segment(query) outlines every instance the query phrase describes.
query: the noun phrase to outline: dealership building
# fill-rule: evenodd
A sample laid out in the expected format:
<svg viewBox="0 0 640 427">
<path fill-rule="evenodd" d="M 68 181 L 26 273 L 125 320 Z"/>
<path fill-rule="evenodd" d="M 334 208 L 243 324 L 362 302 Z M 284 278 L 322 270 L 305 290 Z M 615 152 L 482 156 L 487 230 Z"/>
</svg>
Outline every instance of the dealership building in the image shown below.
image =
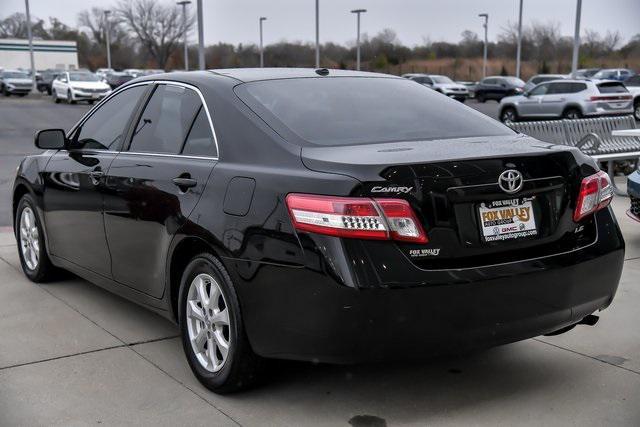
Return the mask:
<svg viewBox="0 0 640 427">
<path fill-rule="evenodd" d="M 78 69 L 77 43 L 73 41 L 47 40 L 33 40 L 34 59 L 34 63 L 36 70 L 50 69 Z M 0 39 L 0 69 L 30 69 L 30 62 L 29 45 L 28 40 L 24 39 Z"/>
</svg>

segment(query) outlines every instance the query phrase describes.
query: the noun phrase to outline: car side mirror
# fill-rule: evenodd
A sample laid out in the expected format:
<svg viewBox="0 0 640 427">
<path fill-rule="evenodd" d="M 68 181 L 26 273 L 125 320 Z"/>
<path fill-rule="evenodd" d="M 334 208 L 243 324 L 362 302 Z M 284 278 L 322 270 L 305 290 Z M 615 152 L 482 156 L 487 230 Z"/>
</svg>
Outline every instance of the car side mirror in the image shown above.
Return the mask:
<svg viewBox="0 0 640 427">
<path fill-rule="evenodd" d="M 64 130 L 60 129 L 48 129 L 37 132 L 35 136 L 35 144 L 37 148 L 48 150 L 51 149 L 64 149 L 67 145 L 67 139 Z"/>
</svg>

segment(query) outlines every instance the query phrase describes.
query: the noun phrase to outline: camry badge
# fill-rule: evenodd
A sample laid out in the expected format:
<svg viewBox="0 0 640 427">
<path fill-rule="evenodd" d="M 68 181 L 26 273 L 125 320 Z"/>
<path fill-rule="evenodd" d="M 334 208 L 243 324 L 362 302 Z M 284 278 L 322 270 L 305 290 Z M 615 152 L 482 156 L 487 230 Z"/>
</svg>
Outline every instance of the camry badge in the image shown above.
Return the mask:
<svg viewBox="0 0 640 427">
<path fill-rule="evenodd" d="M 521 190 L 524 183 L 522 175 L 519 171 L 515 170 L 506 170 L 500 174 L 498 180 L 498 184 L 501 189 L 505 192 L 511 194 L 515 193 Z"/>
</svg>

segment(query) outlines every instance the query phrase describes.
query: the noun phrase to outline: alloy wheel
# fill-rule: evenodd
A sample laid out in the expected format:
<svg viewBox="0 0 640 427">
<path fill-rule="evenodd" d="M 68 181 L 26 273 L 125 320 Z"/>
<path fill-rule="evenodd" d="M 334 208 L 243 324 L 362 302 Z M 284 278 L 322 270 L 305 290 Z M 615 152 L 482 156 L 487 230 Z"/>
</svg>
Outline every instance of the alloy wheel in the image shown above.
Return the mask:
<svg viewBox="0 0 640 427">
<path fill-rule="evenodd" d="M 506 109 L 502 114 L 502 121 L 505 122 L 511 122 L 515 121 L 516 117 L 515 116 L 515 111 L 511 109 Z"/>
<path fill-rule="evenodd" d="M 38 266 L 40 257 L 40 248 L 39 233 L 33 210 L 28 206 L 23 209 L 21 214 L 19 230 L 20 236 L 20 246 L 24 261 L 29 270 L 36 270 Z"/>
<path fill-rule="evenodd" d="M 209 274 L 204 273 L 196 275 L 190 285 L 187 297 L 186 310 L 187 329 L 192 349 L 198 361 L 203 368 L 211 372 L 216 372 L 222 369 L 227 360 L 231 344 L 230 337 L 230 330 L 231 324 L 228 306 L 218 282 Z"/>
<path fill-rule="evenodd" d="M 637 102 L 634 109 L 634 115 L 636 120 L 640 121 L 640 102 Z"/>
</svg>

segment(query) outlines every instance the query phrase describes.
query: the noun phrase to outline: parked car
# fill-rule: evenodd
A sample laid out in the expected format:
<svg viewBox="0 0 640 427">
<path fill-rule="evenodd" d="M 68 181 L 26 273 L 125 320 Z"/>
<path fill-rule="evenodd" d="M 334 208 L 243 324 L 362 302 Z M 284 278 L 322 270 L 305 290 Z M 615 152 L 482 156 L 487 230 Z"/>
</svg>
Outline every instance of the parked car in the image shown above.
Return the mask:
<svg viewBox="0 0 640 427">
<path fill-rule="evenodd" d="M 146 69 L 148 70 L 143 70 L 142 75 L 154 75 L 161 74 L 165 73 L 165 71 L 161 69 Z"/>
<path fill-rule="evenodd" d="M 634 109 L 634 116 L 637 121 L 640 121 L 640 74 L 635 74 L 637 75 L 632 76 L 623 82 L 625 86 L 632 95 L 634 99 L 633 107 Z"/>
<path fill-rule="evenodd" d="M 113 89 L 117 88 L 123 84 L 135 78 L 130 74 L 122 72 L 114 72 L 106 75 L 106 83 Z"/>
<path fill-rule="evenodd" d="M 111 68 L 98 68 L 95 73 L 98 77 L 104 80 L 106 80 L 107 75 L 108 75 L 114 72 L 115 70 Z"/>
<path fill-rule="evenodd" d="M 629 196 L 630 200 L 630 209 L 627 211 L 627 215 L 636 221 L 640 222 L 640 171 L 636 170 L 627 177 L 627 192 Z"/>
<path fill-rule="evenodd" d="M 495 100 L 499 102 L 502 98 L 523 93 L 523 88 L 526 84 L 520 79 L 515 77 L 493 76 L 482 79 L 476 87 L 475 92 L 475 96 L 478 102 L 484 103 L 487 100 Z"/>
<path fill-rule="evenodd" d="M 83 72 L 65 72 L 58 75 L 52 82 L 52 92 L 51 96 L 55 103 L 59 103 L 62 99 L 71 104 L 81 101 L 87 101 L 90 105 L 111 93 L 111 88 L 93 73 Z"/>
<path fill-rule="evenodd" d="M 61 73 L 65 70 L 57 69 L 47 69 L 39 72 L 36 76 L 36 85 L 39 92 L 46 93 L 51 96 L 52 84 L 53 80 Z"/>
<path fill-rule="evenodd" d="M 547 81 L 563 79 L 567 78 L 567 75 L 557 74 L 539 74 L 531 77 L 526 83 L 523 89 L 525 92 L 529 91 L 539 84 Z"/>
<path fill-rule="evenodd" d="M 469 93 L 469 98 L 475 98 L 475 90 L 479 82 L 475 81 L 455 81 L 459 84 L 464 85 L 467 89 Z"/>
<path fill-rule="evenodd" d="M 592 76 L 593 79 L 604 80 L 614 80 L 623 81 L 627 79 L 635 74 L 632 70 L 620 68 L 616 69 L 603 69 L 599 71 Z"/>
<path fill-rule="evenodd" d="M 413 358 L 508 343 L 544 334 L 565 332 L 578 324 L 595 324 L 594 312 L 605 309 L 614 299 L 624 260 L 624 240 L 609 205 L 612 195 L 609 177 L 578 149 L 546 143 L 518 135 L 500 123 L 420 85 L 393 76 L 342 70 L 276 69 L 228 69 L 205 73 L 174 73 L 157 83 L 152 75 L 120 88 L 87 114 L 66 134 L 60 129 L 39 131 L 34 142 L 46 152 L 21 161 L 13 189 L 14 224 L 21 266 L 26 276 L 37 283 L 52 278 L 56 268 L 63 268 L 178 322 L 187 360 L 199 382 L 222 394 L 249 386 L 260 374 L 261 358 L 281 358 L 336 363 Z"/>
<path fill-rule="evenodd" d="M 596 116 L 633 114 L 633 98 L 622 82 L 612 81 L 568 80 L 553 81 L 540 84 L 530 91 L 520 95 L 503 98 L 501 102 L 500 117 L 501 121 L 515 121 L 525 118 L 562 118 L 573 119 Z"/>
<path fill-rule="evenodd" d="M 24 96 L 31 92 L 33 85 L 33 81 L 28 72 L 17 70 L 5 70 L 0 73 L 0 90 L 6 97 L 13 95 Z"/>
<path fill-rule="evenodd" d="M 580 69 L 576 70 L 575 77 L 577 79 L 584 79 L 591 78 L 595 74 L 601 70 L 600 68 L 587 68 L 583 69 Z"/>
<path fill-rule="evenodd" d="M 135 69 L 131 68 L 133 69 L 124 69 L 123 72 L 130 75 L 134 77 L 135 78 L 144 75 L 144 71 L 140 69 Z"/>
<path fill-rule="evenodd" d="M 419 74 L 411 74 L 402 76 L 404 77 L 429 87 L 438 92 L 462 102 L 464 102 L 469 96 L 468 89 L 463 85 L 457 83 L 450 79 L 449 77 L 441 75 Z"/>
</svg>

